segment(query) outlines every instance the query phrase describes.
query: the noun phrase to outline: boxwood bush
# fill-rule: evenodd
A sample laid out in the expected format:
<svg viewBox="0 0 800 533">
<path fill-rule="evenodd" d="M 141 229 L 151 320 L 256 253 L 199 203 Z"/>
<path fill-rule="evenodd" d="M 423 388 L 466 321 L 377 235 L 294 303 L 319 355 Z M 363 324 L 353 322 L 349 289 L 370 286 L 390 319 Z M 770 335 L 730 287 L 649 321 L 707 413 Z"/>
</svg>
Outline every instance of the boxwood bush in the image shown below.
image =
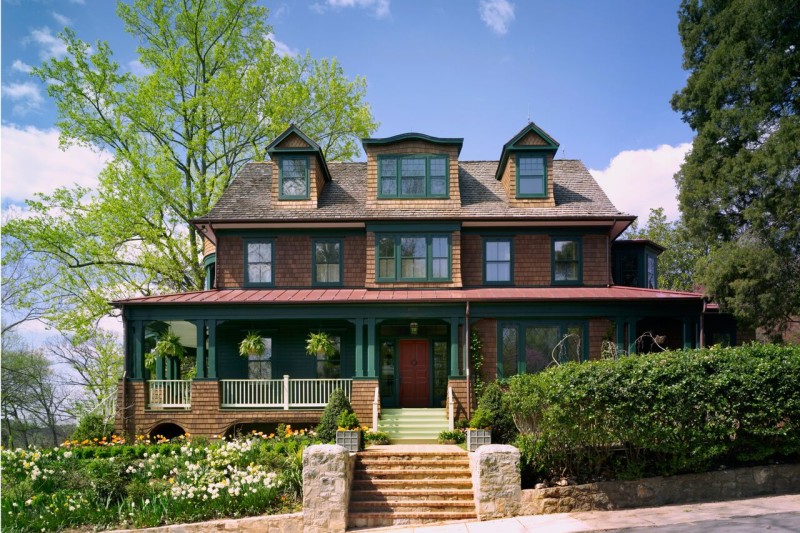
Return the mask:
<svg viewBox="0 0 800 533">
<path fill-rule="evenodd" d="M 650 475 L 666 475 L 702 471 L 728 466 L 800 460 L 800 346 L 752 345 L 744 347 L 676 351 L 583 363 L 570 363 L 535 374 L 516 376 L 509 381 L 509 391 L 504 399 L 521 433 L 516 442 L 522 453 L 524 482 L 528 485 L 536 481 L 565 476 L 581 481 L 616 478 L 627 479 Z"/>
</svg>

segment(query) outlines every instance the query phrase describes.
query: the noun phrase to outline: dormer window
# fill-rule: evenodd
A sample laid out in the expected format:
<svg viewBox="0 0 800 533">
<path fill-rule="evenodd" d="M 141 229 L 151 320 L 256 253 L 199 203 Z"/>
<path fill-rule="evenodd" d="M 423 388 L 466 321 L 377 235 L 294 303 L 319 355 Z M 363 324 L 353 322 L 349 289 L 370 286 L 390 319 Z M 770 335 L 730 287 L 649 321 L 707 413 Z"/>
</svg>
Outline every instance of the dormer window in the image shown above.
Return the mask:
<svg viewBox="0 0 800 533">
<path fill-rule="evenodd" d="M 516 163 L 517 173 L 517 198 L 534 198 L 547 196 L 546 169 L 546 158 L 542 155 L 518 155 Z"/>
<path fill-rule="evenodd" d="M 281 199 L 307 199 L 309 196 L 309 164 L 308 157 L 304 156 L 283 156 L 280 160 L 280 186 L 279 190 Z"/>
<path fill-rule="evenodd" d="M 382 156 L 378 158 L 379 188 L 379 198 L 449 198 L 448 183 L 448 157 L 439 155 L 415 155 L 402 156 Z"/>
</svg>

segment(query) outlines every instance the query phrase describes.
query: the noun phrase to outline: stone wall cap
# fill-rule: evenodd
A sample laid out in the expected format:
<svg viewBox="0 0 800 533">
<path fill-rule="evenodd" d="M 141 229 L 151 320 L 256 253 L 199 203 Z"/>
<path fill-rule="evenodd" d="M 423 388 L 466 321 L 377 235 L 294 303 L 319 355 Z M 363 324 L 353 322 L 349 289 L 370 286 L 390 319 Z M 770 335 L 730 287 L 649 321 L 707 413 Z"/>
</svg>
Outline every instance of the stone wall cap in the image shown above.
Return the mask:
<svg viewBox="0 0 800 533">
<path fill-rule="evenodd" d="M 519 456 L 520 454 L 519 450 L 515 447 L 510 445 L 496 444 L 490 444 L 488 445 L 484 445 L 479 447 L 474 453 L 479 456 L 490 454 L 513 454 Z"/>
<path fill-rule="evenodd" d="M 303 452 L 303 456 L 312 455 L 337 455 L 348 454 L 347 450 L 343 446 L 334 444 L 319 444 L 307 447 Z"/>
</svg>

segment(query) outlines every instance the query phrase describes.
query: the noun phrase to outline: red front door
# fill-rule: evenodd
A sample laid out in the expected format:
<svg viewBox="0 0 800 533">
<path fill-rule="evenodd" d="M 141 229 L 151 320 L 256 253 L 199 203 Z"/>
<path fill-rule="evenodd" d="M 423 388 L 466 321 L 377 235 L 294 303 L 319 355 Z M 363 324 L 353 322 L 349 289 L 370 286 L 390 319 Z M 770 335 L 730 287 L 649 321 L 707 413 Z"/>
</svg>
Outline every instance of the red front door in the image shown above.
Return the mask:
<svg viewBox="0 0 800 533">
<path fill-rule="evenodd" d="M 399 340 L 399 352 L 400 396 L 399 400 L 400 407 L 428 407 L 430 386 L 429 357 L 429 344 L 427 340 Z"/>
</svg>

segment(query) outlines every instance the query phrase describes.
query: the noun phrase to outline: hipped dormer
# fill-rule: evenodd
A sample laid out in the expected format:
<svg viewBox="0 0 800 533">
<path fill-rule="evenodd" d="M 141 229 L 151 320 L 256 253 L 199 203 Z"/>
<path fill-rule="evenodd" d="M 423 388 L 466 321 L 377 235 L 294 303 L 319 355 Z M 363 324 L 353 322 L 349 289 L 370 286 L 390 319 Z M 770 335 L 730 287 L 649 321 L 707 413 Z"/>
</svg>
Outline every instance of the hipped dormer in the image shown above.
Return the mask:
<svg viewBox="0 0 800 533">
<path fill-rule="evenodd" d="M 448 206 L 460 207 L 461 201 L 458 174 L 458 159 L 463 143 L 463 138 L 440 138 L 418 133 L 406 133 L 386 138 L 373 138 L 361 139 L 367 158 L 367 208 L 398 208 L 403 209 L 436 208 Z"/>
<path fill-rule="evenodd" d="M 553 176 L 553 160 L 560 144 L 533 123 L 529 124 L 503 146 L 496 177 L 502 184 L 507 193 L 510 207 L 555 207 Z"/>
<path fill-rule="evenodd" d="M 321 147 L 293 125 L 291 125 L 266 148 L 272 162 L 272 205 L 278 207 L 307 207 L 316 208 L 325 183 L 330 182 L 331 178 Z"/>
</svg>

